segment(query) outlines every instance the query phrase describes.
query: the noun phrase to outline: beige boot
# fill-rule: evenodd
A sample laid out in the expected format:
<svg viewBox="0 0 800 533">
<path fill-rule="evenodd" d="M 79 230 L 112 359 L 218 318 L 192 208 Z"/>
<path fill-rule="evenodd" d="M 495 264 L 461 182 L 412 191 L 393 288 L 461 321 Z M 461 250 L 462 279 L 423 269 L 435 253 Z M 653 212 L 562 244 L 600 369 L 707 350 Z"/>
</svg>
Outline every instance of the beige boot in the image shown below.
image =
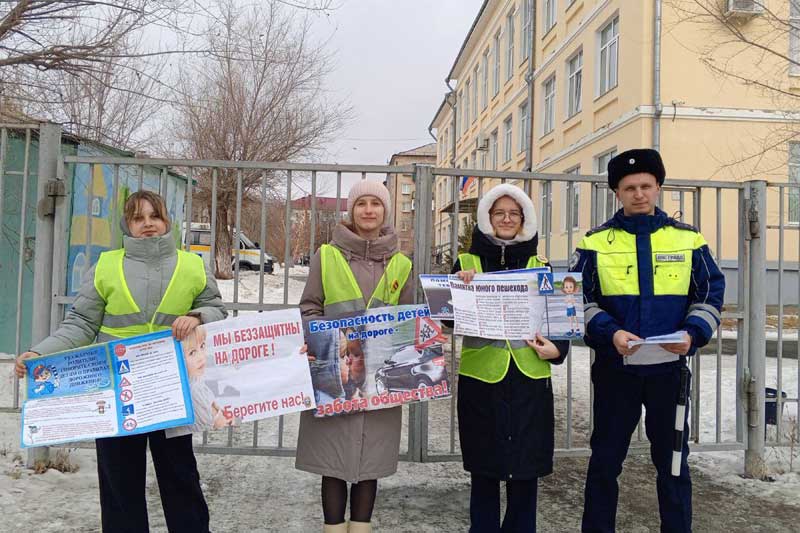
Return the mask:
<svg viewBox="0 0 800 533">
<path fill-rule="evenodd" d="M 372 531 L 371 522 L 360 522 L 350 521 L 348 531 L 350 533 L 371 533 Z"/>
<path fill-rule="evenodd" d="M 324 524 L 323 533 L 347 533 L 348 529 L 347 522 L 343 523 L 333 525 Z"/>
</svg>

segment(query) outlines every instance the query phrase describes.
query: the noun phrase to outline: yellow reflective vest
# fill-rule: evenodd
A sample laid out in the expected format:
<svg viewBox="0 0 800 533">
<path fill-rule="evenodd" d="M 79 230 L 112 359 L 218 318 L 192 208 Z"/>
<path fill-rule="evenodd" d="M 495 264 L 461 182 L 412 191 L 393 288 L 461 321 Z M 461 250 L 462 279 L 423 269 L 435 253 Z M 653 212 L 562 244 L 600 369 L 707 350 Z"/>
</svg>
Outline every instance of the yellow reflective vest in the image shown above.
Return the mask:
<svg viewBox="0 0 800 533">
<path fill-rule="evenodd" d="M 401 253 L 396 253 L 387 264 L 383 274 L 365 306 L 364 297 L 346 259 L 340 250 L 334 246 L 326 244 L 320 247 L 321 275 L 324 297 L 323 308 L 323 315 L 332 316 L 361 311 L 371 308 L 377 307 L 398 305 L 401 292 L 409 277 L 412 269 L 412 262 Z"/>
<path fill-rule="evenodd" d="M 541 359 L 533 348 L 529 347 L 524 340 L 495 340 L 476 337 L 464 336 L 463 341 L 459 374 L 467 376 L 489 383 L 496 383 L 502 380 L 508 372 L 511 356 L 523 374 L 533 379 L 542 379 L 551 377 L 550 362 Z M 478 273 L 482 273 L 480 257 L 473 254 L 460 254 L 458 259 L 462 270 L 474 269 Z M 542 267 L 546 264 L 534 255 L 528 260 L 527 268 Z"/>
<path fill-rule="evenodd" d="M 176 318 L 187 314 L 192 308 L 194 300 L 206 288 L 206 275 L 202 257 L 177 249 L 177 259 L 175 268 L 169 283 L 153 316 L 146 316 L 134 300 L 125 278 L 123 268 L 125 249 L 118 249 L 101 253 L 95 269 L 94 284 L 98 294 L 105 302 L 104 316 L 99 333 L 116 338 L 124 338 L 169 329 Z"/>
</svg>

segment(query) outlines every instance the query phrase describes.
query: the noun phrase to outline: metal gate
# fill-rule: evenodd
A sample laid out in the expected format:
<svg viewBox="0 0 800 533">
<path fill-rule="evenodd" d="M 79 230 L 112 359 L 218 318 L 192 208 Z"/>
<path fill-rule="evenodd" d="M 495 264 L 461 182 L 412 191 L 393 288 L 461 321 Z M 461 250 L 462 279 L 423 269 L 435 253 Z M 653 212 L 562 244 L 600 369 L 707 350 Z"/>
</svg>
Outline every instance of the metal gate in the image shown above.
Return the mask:
<svg viewBox="0 0 800 533">
<path fill-rule="evenodd" d="M 599 224 L 612 214 L 616 204 L 602 176 L 589 176 L 435 168 L 427 166 L 366 166 L 64 156 L 55 160 L 53 179 L 39 180 L 38 197 L 55 209 L 42 209 L 37 224 L 36 249 L 47 244 L 47 235 L 40 241 L 39 228 L 51 226 L 49 261 L 44 254 L 36 260 L 36 276 L 51 280 L 52 287 L 34 301 L 33 341 L 55 328 L 72 300 L 66 289 L 68 248 L 71 222 L 70 198 L 91 191 L 75 191 L 71 177 L 78 166 L 89 166 L 92 174 L 110 175 L 112 207 L 118 212 L 121 176 L 126 176 L 127 189 L 152 188 L 164 192 L 167 173 L 183 174 L 187 182 L 183 211 L 191 215 L 197 196 L 196 180 L 204 180 L 204 204 L 209 206 L 211 233 L 220 222 L 216 218 L 218 196 L 232 199 L 232 227 L 257 226 L 261 244 L 277 233 L 283 234 L 282 264 L 291 266 L 297 247 L 292 199 L 299 188 L 311 195 L 310 220 L 303 248 L 310 256 L 318 246 L 316 198 L 321 190 L 335 190 L 335 197 L 342 199 L 342 181 L 388 176 L 392 172 L 414 174 L 416 187 L 414 274 L 432 272 L 437 251 L 432 234 L 448 222 L 451 257 L 455 257 L 461 217 L 475 207 L 474 200 L 462 199 L 459 183 L 464 175 L 475 177 L 478 194 L 496 182 L 514 182 L 531 194 L 541 214 L 540 247 L 557 270 L 564 269 L 571 251 L 586 229 Z M 780 298 L 776 339 L 777 353 L 768 366 L 777 370 L 777 390 L 784 389 L 783 377 L 786 334 L 783 317 L 785 298 L 787 240 L 784 234 L 798 229 L 792 214 L 800 214 L 798 186 L 757 181 L 742 183 L 668 180 L 661 198 L 666 208 L 681 212 L 681 219 L 702 229 L 718 259 L 735 257 L 736 299 L 726 296 L 725 327 L 693 361 L 692 431 L 693 451 L 747 449 L 748 465 L 763 462 L 766 370 L 766 289 L 767 241 L 773 239 Z M 554 371 L 554 390 L 563 407 L 557 414 L 557 455 L 586 455 L 592 422 L 591 409 L 592 391 L 587 378 L 592 354 L 576 342 L 564 366 Z M 405 409 L 402 457 L 414 461 L 457 460 L 459 456 L 454 399 L 413 405 Z M 204 435 L 195 442 L 198 451 L 207 453 L 293 455 L 298 418 L 291 415 Z M 226 303 L 233 314 L 284 308 L 295 305 L 303 280 L 302 269 L 279 268 L 277 284 L 263 271 L 263 256 L 258 274 L 243 273 L 237 260 Z M 774 444 L 786 444 L 794 433 L 787 433 L 779 418 Z M 797 406 L 796 392 L 784 398 L 779 394 L 775 405 L 780 413 L 786 404 Z M 450 344 L 451 373 L 457 373 L 457 340 Z M 161 168 L 156 181 L 143 179 L 145 166 Z M 631 453 L 647 450 L 640 427 Z M 451 200 L 446 209 L 435 209 L 443 193 Z M 189 231 L 185 231 L 183 245 L 189 247 Z M 766 208 L 778 203 L 777 216 Z M 561 214 L 561 224 L 554 224 L 554 213 Z M 234 256 L 240 256 L 237 238 Z"/>
</svg>

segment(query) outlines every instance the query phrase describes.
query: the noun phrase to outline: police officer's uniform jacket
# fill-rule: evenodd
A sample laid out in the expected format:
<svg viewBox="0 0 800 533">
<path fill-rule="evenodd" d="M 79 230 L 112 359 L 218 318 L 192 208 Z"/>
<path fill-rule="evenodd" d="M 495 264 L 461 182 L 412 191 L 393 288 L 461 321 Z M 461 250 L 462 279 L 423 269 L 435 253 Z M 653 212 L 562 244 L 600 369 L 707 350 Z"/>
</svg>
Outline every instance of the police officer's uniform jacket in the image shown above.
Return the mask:
<svg viewBox="0 0 800 533">
<path fill-rule="evenodd" d="M 623 359 L 613 346 L 613 336 L 620 328 L 644 338 L 684 330 L 692 337 L 691 355 L 708 342 L 719 324 L 724 292 L 724 277 L 713 259 L 706 241 L 696 228 L 669 217 L 657 207 L 654 215 L 624 216 L 622 209 L 603 225 L 587 233 L 570 261 L 570 271 L 582 273 L 584 302 L 585 338 L 587 345 L 596 350 L 598 366 L 623 367 Z M 683 362 L 679 361 L 650 365 L 627 365 L 628 371 L 645 374 L 660 373 Z"/>
</svg>

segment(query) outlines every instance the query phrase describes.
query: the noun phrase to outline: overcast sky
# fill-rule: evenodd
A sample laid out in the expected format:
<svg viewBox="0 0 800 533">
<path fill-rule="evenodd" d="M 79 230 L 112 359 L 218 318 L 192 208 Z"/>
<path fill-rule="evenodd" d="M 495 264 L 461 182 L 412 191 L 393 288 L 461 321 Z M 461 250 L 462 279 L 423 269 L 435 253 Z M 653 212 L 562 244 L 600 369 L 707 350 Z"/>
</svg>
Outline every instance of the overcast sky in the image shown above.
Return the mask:
<svg viewBox="0 0 800 533">
<path fill-rule="evenodd" d="M 444 81 L 483 0 L 338 0 L 340 6 L 327 17 L 319 17 L 315 22 L 315 33 L 330 35 L 330 45 L 335 64 L 329 79 L 337 97 L 347 99 L 354 109 L 354 117 L 342 132 L 338 141 L 331 143 L 323 162 L 362 164 L 386 164 L 394 153 L 432 142 L 427 129 L 447 89 Z"/>
</svg>

